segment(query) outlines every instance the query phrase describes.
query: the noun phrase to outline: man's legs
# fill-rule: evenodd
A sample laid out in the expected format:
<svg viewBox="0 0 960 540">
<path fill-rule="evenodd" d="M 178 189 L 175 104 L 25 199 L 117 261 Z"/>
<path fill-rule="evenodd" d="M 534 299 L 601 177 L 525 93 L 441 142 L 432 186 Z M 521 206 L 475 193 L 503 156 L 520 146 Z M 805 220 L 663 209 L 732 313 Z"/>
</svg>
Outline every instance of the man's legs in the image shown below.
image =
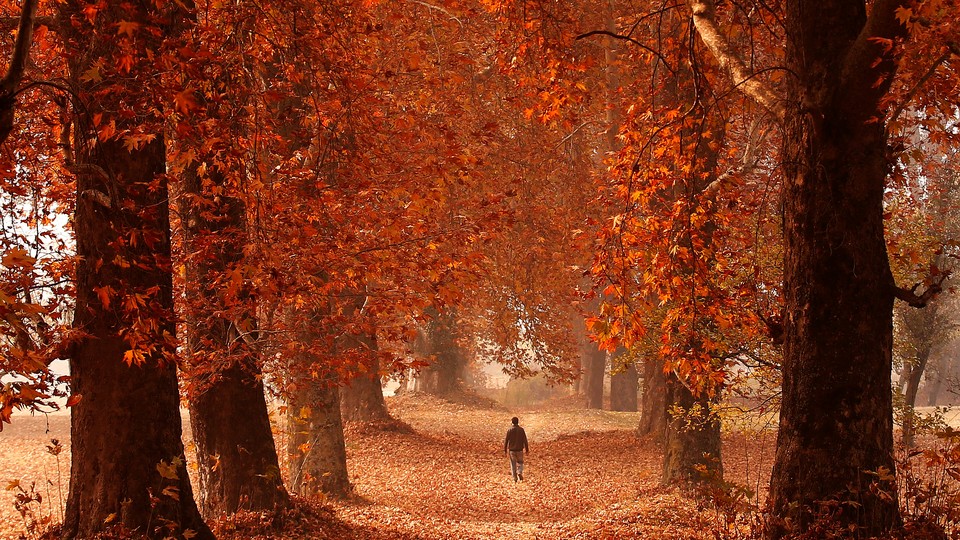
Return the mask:
<svg viewBox="0 0 960 540">
<path fill-rule="evenodd" d="M 523 452 L 510 451 L 511 470 L 514 481 L 523 480 Z"/>
</svg>

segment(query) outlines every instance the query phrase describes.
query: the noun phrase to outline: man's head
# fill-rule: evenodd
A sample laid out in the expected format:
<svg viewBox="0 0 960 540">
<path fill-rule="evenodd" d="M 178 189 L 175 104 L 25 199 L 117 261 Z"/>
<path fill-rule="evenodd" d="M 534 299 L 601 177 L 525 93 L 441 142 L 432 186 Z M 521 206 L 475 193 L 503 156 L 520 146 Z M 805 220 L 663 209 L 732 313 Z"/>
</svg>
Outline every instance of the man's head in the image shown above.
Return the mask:
<svg viewBox="0 0 960 540">
<path fill-rule="evenodd" d="M 512 420 L 511 419 L 513 425 L 517 425 L 519 424 L 519 420 L 517 417 L 513 417 Z"/>
</svg>

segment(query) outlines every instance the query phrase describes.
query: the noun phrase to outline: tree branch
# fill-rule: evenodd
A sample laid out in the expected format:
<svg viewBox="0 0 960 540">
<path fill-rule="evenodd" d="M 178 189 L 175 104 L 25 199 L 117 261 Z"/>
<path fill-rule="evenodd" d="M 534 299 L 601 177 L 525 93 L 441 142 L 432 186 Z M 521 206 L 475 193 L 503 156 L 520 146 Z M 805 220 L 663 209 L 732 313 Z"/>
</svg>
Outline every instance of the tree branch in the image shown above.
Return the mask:
<svg viewBox="0 0 960 540">
<path fill-rule="evenodd" d="M 13 128 L 16 90 L 23 77 L 32 43 L 33 31 L 39 0 L 24 0 L 18 29 L 17 38 L 6 75 L 0 82 L 0 145 L 6 140 Z"/>
<path fill-rule="evenodd" d="M 716 20 L 715 3 L 711 0 L 687 0 L 691 9 L 694 25 L 702 40 L 722 67 L 731 78 L 735 86 L 780 120 L 785 116 L 785 108 L 777 94 L 773 91 L 751 71 L 721 30 Z"/>
<path fill-rule="evenodd" d="M 911 307 L 921 308 L 925 307 L 943 291 L 942 287 L 944 282 L 949 276 L 951 272 L 943 272 L 936 283 L 931 284 L 922 294 L 917 294 L 916 291 L 921 284 L 917 283 L 910 290 L 894 286 L 894 297 L 908 303 Z"/>
<path fill-rule="evenodd" d="M 593 30 L 576 36 L 574 40 L 578 40 L 597 35 L 603 35 L 630 42 L 631 43 L 654 55 L 663 62 L 668 71 L 675 75 L 675 72 L 670 65 L 666 58 L 657 51 L 653 49 L 632 37 L 605 30 Z"/>
<path fill-rule="evenodd" d="M 934 74 L 939 67 L 951 56 L 952 52 L 948 51 L 939 57 L 927 71 L 908 92 L 903 101 L 890 116 L 887 125 L 895 122 L 912 100 L 916 94 Z"/>
</svg>

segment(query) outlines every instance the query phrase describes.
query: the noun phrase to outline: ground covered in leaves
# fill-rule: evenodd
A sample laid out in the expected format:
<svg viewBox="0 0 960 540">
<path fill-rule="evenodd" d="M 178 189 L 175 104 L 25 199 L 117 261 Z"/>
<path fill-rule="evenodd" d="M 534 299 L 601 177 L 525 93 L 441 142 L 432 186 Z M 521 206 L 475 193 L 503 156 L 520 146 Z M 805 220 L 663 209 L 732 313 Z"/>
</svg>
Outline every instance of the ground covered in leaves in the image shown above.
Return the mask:
<svg viewBox="0 0 960 540">
<path fill-rule="evenodd" d="M 465 396 L 450 400 L 416 394 L 389 399 L 388 405 L 399 423 L 386 425 L 350 425 L 347 429 L 347 451 L 354 496 L 346 501 L 299 501 L 296 509 L 282 516 L 244 515 L 214 523 L 219 538 L 404 539 L 591 539 L 624 538 L 679 539 L 713 538 L 727 526 L 723 510 L 732 508 L 739 499 L 721 500 L 720 512 L 710 499 L 658 485 L 661 451 L 648 440 L 634 437 L 638 414 L 580 409 L 575 400 L 563 400 L 530 410 L 510 410 L 481 398 Z M 42 504 L 31 503 L 35 516 L 49 515 L 56 522 L 61 514 L 60 491 L 65 497 L 70 452 L 60 453 L 60 470 L 48 446 L 53 438 L 68 446 L 69 420 L 65 414 L 48 417 L 19 417 L 0 434 L 0 480 L 19 483 L 4 493 L 0 509 L 0 538 L 19 538 L 27 526 L 13 505 L 15 494 L 32 489 L 43 496 Z M 728 433 L 724 448 L 725 478 L 749 489 L 762 487 L 773 456 L 772 435 L 768 430 Z M 502 439 L 512 415 L 518 415 L 530 438 L 531 451 L 526 461 L 525 481 L 514 484 L 502 446 Z"/>
</svg>

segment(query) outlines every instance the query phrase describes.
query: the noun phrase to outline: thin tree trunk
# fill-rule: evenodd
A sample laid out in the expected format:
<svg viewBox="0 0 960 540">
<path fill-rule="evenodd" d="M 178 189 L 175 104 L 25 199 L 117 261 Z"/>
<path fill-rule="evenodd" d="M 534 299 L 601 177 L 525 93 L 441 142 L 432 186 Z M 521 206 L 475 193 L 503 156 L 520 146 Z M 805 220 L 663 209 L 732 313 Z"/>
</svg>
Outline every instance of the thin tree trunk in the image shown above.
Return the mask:
<svg viewBox="0 0 960 540">
<path fill-rule="evenodd" d="M 939 405 L 939 396 L 943 386 L 943 382 L 954 373 L 957 360 L 955 355 L 951 353 L 947 353 L 947 358 L 950 358 L 946 362 L 942 362 L 940 367 L 932 378 L 929 376 L 927 380 L 930 387 L 927 396 L 927 406 L 935 406 Z"/>
<path fill-rule="evenodd" d="M 930 355 L 930 347 L 926 346 L 918 353 L 915 363 L 911 363 L 904 394 L 904 417 L 901 436 L 903 445 L 907 448 L 912 448 L 914 443 L 915 429 L 914 430 L 915 416 L 915 404 L 920 382 L 925 371 Z"/>
</svg>

